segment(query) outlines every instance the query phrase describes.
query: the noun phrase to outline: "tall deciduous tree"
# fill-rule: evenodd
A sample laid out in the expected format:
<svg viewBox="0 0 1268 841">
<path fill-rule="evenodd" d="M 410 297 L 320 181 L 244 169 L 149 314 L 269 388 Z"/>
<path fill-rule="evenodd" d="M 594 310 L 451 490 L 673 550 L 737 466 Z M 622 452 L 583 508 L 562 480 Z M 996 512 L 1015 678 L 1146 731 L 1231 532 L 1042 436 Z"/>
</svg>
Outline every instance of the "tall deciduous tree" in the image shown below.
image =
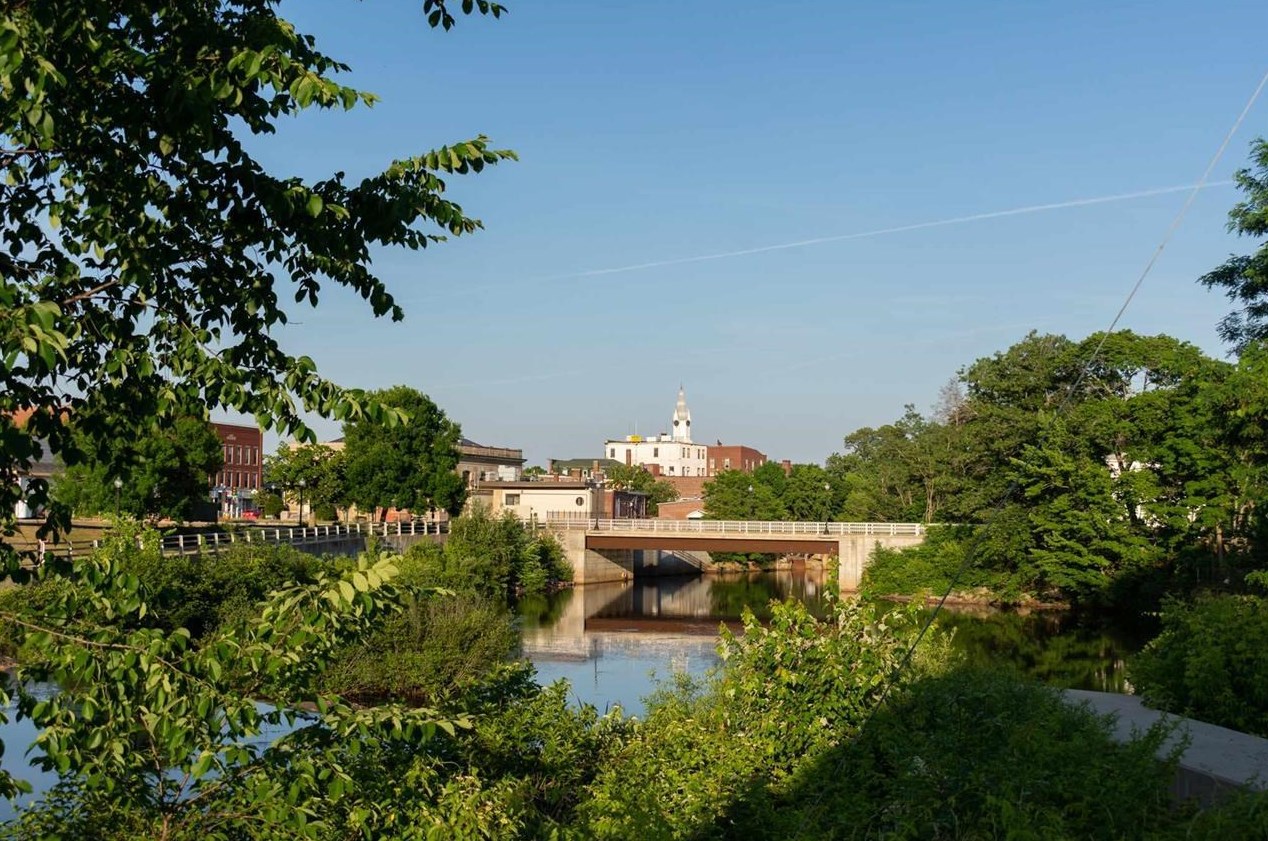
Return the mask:
<svg viewBox="0 0 1268 841">
<path fill-rule="evenodd" d="M 1211 288 L 1221 288 L 1228 298 L 1240 307 L 1225 317 L 1218 326 L 1220 336 L 1239 352 L 1251 341 L 1268 339 L 1268 140 L 1259 137 L 1252 145 L 1253 168 L 1242 169 L 1234 176 L 1245 197 L 1229 212 L 1229 230 L 1240 235 L 1264 239 L 1255 253 L 1233 257 L 1199 279 L 1199 283 Z"/>
<path fill-rule="evenodd" d="M 192 517 L 199 503 L 208 502 L 210 477 L 224 465 L 222 444 L 209 423 L 203 418 L 180 418 L 171 426 L 151 431 L 138 439 L 116 440 L 105 458 L 91 460 L 68 468 L 56 480 L 55 497 L 69 506 L 76 513 L 88 515 L 114 513 L 117 504 L 119 512 L 137 517 L 151 517 L 184 520 Z"/>
<path fill-rule="evenodd" d="M 365 419 L 344 425 L 346 486 L 348 498 L 364 509 L 393 506 L 419 511 L 441 509 L 455 515 L 461 511 L 466 499 L 466 486 L 456 471 L 459 457 L 460 428 L 424 394 L 405 385 L 367 394 L 369 399 L 401 413 L 408 421 L 388 426 Z"/>
<path fill-rule="evenodd" d="M 341 171 L 316 180 L 271 173 L 247 151 L 246 137 L 271 134 L 277 123 L 307 109 L 348 110 L 375 99 L 336 80 L 346 67 L 276 14 L 276 0 L 42 0 L 0 4 L 0 443 L 0 532 L 13 533 L 12 512 L 21 492 L 15 480 L 46 447 L 72 465 L 83 458 L 69 425 L 94 442 L 133 435 L 139 419 L 159 418 L 161 422 L 221 405 L 254 416 L 261 425 L 312 440 L 302 412 L 387 424 L 399 416 L 320 377 L 311 359 L 283 351 L 276 328 L 288 322 L 287 298 L 315 306 L 325 283 L 346 287 L 365 299 L 375 315 L 399 319 L 404 315 L 383 282 L 370 269 L 370 253 L 378 245 L 418 249 L 481 226 L 445 196 L 445 175 L 470 173 L 513 156 L 477 137 L 388 163 L 381 172 L 353 180 Z M 423 0 L 428 23 L 448 29 L 455 21 L 444 0 Z M 487 0 L 463 0 L 462 11 L 501 14 L 502 7 Z M 31 407 L 38 411 L 23 428 L 16 427 L 9 413 Z M 27 496 L 38 506 L 47 488 L 37 480 Z M 0 543 L 0 562 L 15 555 Z"/>
<path fill-rule="evenodd" d="M 344 453 L 319 444 L 305 444 L 293 448 L 283 444 L 275 454 L 267 458 L 264 464 L 264 478 L 266 485 L 275 485 L 278 491 L 287 496 L 293 496 L 297 488 L 304 487 L 305 504 L 313 507 L 328 506 L 340 506 L 346 501 L 347 491 L 345 472 L 346 459 Z"/>
</svg>

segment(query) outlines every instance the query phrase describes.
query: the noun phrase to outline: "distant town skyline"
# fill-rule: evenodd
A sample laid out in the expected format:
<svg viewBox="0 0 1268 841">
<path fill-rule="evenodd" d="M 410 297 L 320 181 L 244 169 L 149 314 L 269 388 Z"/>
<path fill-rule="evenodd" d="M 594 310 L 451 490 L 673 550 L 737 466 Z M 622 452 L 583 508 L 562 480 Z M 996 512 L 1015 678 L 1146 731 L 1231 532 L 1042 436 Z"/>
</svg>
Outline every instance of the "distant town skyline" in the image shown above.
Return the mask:
<svg viewBox="0 0 1268 841">
<path fill-rule="evenodd" d="M 854 428 L 893 421 L 909 402 L 926 411 L 959 367 L 1009 346 L 1033 329 L 1080 338 L 1106 326 L 1187 196 L 1172 189 L 1195 183 L 1262 73 L 1257 42 L 1268 15 L 1259 3 L 1201 7 L 1176 1 L 1134 7 L 1078 2 L 1047 8 L 993 4 L 769 7 L 765 4 L 513 4 L 504 21 L 463 20 L 450 36 L 429 32 L 416 5 L 287 0 L 281 12 L 352 66 L 348 80 L 383 97 L 370 112 L 308 114 L 255 143 L 263 163 L 315 177 L 339 169 L 357 178 L 390 160 L 483 132 L 522 161 L 449 181 L 449 195 L 485 222 L 486 231 L 415 254 L 386 250 L 374 262 L 407 312 L 402 325 L 376 321 L 355 296 L 333 290 L 278 334 L 286 350 L 310 355 L 335 382 L 370 389 L 402 382 L 428 393 L 476 442 L 523 448 L 530 464 L 600 453 L 595 440 L 640 429 L 660 433 L 666 396 L 686 384 L 701 441 L 744 442 L 776 458 L 821 462 Z M 1249 141 L 1268 132 L 1268 109 L 1262 101 L 1250 115 L 1121 325 L 1138 333 L 1169 333 L 1222 356 L 1214 328 L 1227 303 L 1194 281 L 1224 258 L 1252 248 L 1225 232 L 1226 212 L 1239 196 L 1226 182 L 1245 162 Z M 337 437 L 339 424 L 313 419 L 319 437 Z"/>
</svg>

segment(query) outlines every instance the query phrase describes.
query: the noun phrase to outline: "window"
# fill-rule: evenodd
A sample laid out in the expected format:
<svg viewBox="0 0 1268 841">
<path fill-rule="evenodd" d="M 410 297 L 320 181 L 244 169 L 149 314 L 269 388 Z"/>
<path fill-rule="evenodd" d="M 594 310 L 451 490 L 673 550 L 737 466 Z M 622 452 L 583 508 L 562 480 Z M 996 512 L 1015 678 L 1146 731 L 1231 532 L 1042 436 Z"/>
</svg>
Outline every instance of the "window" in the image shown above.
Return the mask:
<svg viewBox="0 0 1268 841">
<path fill-rule="evenodd" d="M 670 465 L 668 469 L 668 474 L 672 476 L 673 475 L 674 475 L 675 470 L 674 466 Z"/>
<path fill-rule="evenodd" d="M 575 498 L 575 505 L 579 507 L 584 506 L 585 502 L 584 497 L 579 496 Z"/>
<path fill-rule="evenodd" d="M 506 494 L 504 497 L 504 506 L 508 507 L 520 505 L 520 494 Z"/>
<path fill-rule="evenodd" d="M 731 465 L 730 460 L 731 459 L 727 458 L 725 459 L 724 460 L 724 469 L 730 469 Z"/>
<path fill-rule="evenodd" d="M 708 465 L 710 470 L 716 469 L 716 459 L 709 459 Z"/>
<path fill-rule="evenodd" d="M 659 451 L 658 447 L 654 447 L 653 450 L 653 457 L 658 459 L 659 455 Z"/>
<path fill-rule="evenodd" d="M 616 457 L 616 449 L 614 448 L 610 448 L 609 453 L 609 458 L 615 459 Z"/>
</svg>

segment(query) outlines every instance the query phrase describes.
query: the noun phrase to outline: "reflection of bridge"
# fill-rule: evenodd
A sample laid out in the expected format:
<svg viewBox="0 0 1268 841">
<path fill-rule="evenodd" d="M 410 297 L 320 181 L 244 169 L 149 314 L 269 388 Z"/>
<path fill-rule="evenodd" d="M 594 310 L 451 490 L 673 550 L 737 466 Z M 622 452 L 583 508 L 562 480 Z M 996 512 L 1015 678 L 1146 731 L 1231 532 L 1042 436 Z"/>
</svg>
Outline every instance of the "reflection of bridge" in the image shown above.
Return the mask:
<svg viewBox="0 0 1268 841">
<path fill-rule="evenodd" d="M 581 661 L 612 654 L 644 655 L 660 649 L 670 656 L 690 651 L 712 659 L 720 626 L 724 624 L 739 631 L 742 608 L 748 604 L 761 616 L 766 601 L 793 598 L 809 605 L 822 600 L 823 572 L 782 570 L 772 573 L 743 573 L 594 584 L 560 592 L 555 601 L 563 610 L 543 620 L 525 617 L 521 630 L 523 652 L 538 661 Z M 737 586 L 745 591 L 737 596 L 733 591 Z"/>
<path fill-rule="evenodd" d="M 839 556 L 839 581 L 842 592 L 856 590 L 867 562 L 876 547 L 901 548 L 923 542 L 925 526 L 913 523 L 860 523 L 630 519 L 548 520 L 547 527 L 559 533 L 574 570 L 574 581 L 579 584 L 630 579 L 637 570 L 656 567 L 658 572 L 686 572 L 686 565 L 665 567 L 657 562 L 661 553 L 670 550 L 693 552 L 803 553 Z M 655 558 L 649 564 L 645 552 L 652 552 Z"/>
</svg>

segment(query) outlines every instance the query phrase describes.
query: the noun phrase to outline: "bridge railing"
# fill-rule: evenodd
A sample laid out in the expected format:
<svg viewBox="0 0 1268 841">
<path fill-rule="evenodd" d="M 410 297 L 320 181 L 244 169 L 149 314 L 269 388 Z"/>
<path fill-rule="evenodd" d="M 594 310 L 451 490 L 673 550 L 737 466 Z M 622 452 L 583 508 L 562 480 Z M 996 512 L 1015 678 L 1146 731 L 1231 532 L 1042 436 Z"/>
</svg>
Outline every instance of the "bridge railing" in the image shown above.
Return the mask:
<svg viewBox="0 0 1268 841">
<path fill-rule="evenodd" d="M 921 536 L 926 532 L 924 524 L 908 523 L 777 521 L 689 520 L 646 519 L 579 519 L 549 518 L 545 524 L 552 529 L 628 533 L 681 534 L 790 535 L 838 536 L 861 535 L 892 536 Z"/>
<path fill-rule="evenodd" d="M 374 535 L 378 536 L 444 534 L 448 532 L 448 522 L 397 522 L 393 523 L 361 523 L 287 527 L 256 526 L 238 530 L 167 535 L 162 538 L 160 545 L 163 554 L 181 554 L 208 551 L 216 552 L 236 544 L 276 544 L 305 545 L 362 536 Z M 92 545 L 94 549 L 101 545 L 101 540 L 93 540 Z"/>
</svg>

